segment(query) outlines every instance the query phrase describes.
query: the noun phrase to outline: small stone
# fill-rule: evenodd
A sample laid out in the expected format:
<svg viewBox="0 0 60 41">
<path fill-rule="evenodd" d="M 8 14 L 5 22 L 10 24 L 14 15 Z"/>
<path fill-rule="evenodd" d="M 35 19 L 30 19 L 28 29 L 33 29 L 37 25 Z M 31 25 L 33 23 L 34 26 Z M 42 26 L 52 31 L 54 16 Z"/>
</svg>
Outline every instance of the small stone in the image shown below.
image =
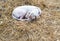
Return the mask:
<svg viewBox="0 0 60 41">
<path fill-rule="evenodd" d="M 3 22 L 4 21 L 0 21 L 0 26 Z"/>
</svg>

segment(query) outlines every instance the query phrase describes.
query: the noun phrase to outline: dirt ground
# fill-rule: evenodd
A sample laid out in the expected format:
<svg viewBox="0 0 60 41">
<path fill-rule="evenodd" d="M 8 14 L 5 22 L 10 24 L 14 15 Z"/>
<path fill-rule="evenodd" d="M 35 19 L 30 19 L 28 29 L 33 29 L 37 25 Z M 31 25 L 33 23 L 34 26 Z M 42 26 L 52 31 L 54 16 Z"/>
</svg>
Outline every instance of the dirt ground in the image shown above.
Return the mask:
<svg viewBox="0 0 60 41">
<path fill-rule="evenodd" d="M 0 0 L 0 41 L 60 41 L 60 0 Z M 40 7 L 42 11 L 42 13 L 40 17 L 40 18 L 35 21 L 31 22 L 27 22 L 23 21 L 25 22 L 19 21 L 18 21 L 12 18 L 11 15 L 14 8 L 18 6 L 22 6 L 20 5 L 32 5 Z"/>
</svg>

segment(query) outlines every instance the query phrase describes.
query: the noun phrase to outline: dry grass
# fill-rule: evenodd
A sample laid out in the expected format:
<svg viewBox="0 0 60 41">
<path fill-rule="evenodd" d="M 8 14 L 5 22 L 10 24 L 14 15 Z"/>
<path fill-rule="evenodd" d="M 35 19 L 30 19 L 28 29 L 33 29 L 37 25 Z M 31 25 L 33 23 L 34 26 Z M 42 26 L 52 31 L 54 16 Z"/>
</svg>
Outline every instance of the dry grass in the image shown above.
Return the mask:
<svg viewBox="0 0 60 41">
<path fill-rule="evenodd" d="M 60 41 L 60 0 L 0 0 L 0 41 Z M 25 5 L 27 4 L 32 5 L 34 5 L 40 7 L 42 9 L 42 13 L 40 17 L 40 18 L 35 21 L 31 22 L 23 22 L 15 20 L 11 17 L 12 10 L 16 7 L 18 6 Z"/>
</svg>

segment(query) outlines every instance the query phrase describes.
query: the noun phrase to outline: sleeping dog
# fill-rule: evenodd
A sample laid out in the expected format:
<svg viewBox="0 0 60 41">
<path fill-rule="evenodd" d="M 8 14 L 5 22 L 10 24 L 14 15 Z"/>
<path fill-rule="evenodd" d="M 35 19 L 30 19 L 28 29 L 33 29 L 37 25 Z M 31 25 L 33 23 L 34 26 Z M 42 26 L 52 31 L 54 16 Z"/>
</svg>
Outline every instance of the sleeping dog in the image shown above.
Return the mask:
<svg viewBox="0 0 60 41">
<path fill-rule="evenodd" d="M 23 21 L 31 21 L 37 18 L 41 15 L 41 9 L 39 7 L 27 5 L 23 5 L 25 6 L 19 6 L 14 9 L 12 13 L 12 17 L 15 19 Z"/>
</svg>

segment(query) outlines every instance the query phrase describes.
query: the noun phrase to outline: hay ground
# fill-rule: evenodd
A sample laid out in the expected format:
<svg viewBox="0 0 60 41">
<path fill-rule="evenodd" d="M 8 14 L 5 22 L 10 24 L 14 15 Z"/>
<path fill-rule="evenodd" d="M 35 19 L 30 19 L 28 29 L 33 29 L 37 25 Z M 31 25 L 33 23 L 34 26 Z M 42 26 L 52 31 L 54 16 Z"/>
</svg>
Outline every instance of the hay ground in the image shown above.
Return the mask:
<svg viewBox="0 0 60 41">
<path fill-rule="evenodd" d="M 0 41 L 60 41 L 60 0 L 0 0 Z M 12 18 L 11 15 L 14 8 L 18 6 L 22 6 L 20 5 L 32 5 L 40 7 L 42 11 L 42 13 L 40 17 L 40 18 L 35 21 L 31 22 L 26 22 L 18 21 Z"/>
</svg>

